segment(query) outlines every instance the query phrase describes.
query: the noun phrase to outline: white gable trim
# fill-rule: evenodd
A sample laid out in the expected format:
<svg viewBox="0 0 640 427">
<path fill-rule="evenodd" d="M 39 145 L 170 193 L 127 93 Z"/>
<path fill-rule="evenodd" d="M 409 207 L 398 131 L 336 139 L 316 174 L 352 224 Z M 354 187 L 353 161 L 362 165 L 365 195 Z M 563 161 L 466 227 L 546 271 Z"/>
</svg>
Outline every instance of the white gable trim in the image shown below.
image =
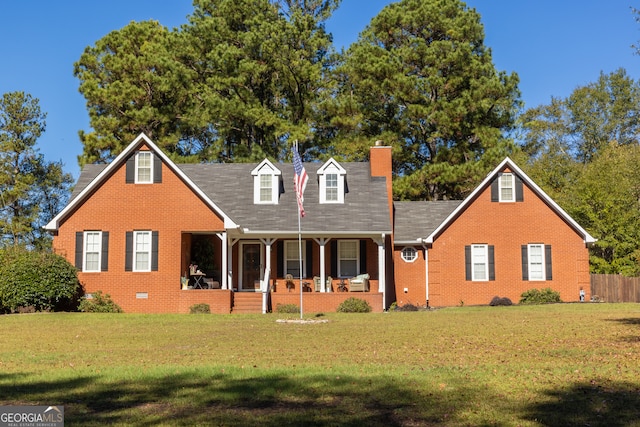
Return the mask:
<svg viewBox="0 0 640 427">
<path fill-rule="evenodd" d="M 432 244 L 438 235 L 451 224 L 460 213 L 470 205 L 477 195 L 486 188 L 497 175 L 507 166 L 517 175 L 541 198 L 559 215 L 569 224 L 573 227 L 576 232 L 583 237 L 585 244 L 593 243 L 597 240 L 593 237 L 574 220 L 550 197 L 534 182 L 507 156 L 474 190 L 432 233 L 422 241 L 426 244 Z"/>
<path fill-rule="evenodd" d="M 204 202 L 224 219 L 225 228 L 234 228 L 238 227 L 191 179 L 179 169 L 169 157 L 142 132 L 105 168 L 60 212 L 44 227 L 44 229 L 54 231 L 58 229 L 60 221 L 67 216 L 68 213 L 84 202 L 90 193 L 107 179 L 115 169 L 121 165 L 142 143 L 146 143 L 154 153 L 158 155 L 167 166 L 175 173 L 197 194 L 201 197 Z"/>
</svg>

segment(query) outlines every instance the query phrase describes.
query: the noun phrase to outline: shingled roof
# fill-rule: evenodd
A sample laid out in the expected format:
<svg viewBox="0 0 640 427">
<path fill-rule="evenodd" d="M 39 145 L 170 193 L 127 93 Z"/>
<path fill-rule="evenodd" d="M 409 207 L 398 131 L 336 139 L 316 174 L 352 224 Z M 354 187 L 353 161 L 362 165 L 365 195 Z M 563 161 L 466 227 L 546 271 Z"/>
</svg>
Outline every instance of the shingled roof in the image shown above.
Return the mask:
<svg viewBox="0 0 640 427">
<path fill-rule="evenodd" d="M 277 205 L 261 204 L 253 204 L 253 177 L 250 172 L 256 167 L 256 163 L 248 164 L 180 164 L 176 166 L 186 175 L 218 206 L 237 224 L 247 232 L 254 233 L 297 233 L 298 229 L 296 196 L 293 187 L 293 164 L 278 163 L 274 165 L 281 171 L 281 193 Z M 319 185 L 316 173 L 323 163 L 315 163 L 305 163 L 309 179 L 304 196 L 304 204 L 306 215 L 302 220 L 302 229 L 305 234 L 320 233 L 356 234 L 391 233 L 391 227 L 386 192 L 386 179 L 382 177 L 371 177 L 369 163 L 339 163 L 346 170 L 345 195 L 344 204 L 319 204 Z"/>
<path fill-rule="evenodd" d="M 293 164 L 278 163 L 274 165 L 281 170 L 281 193 L 277 205 L 261 204 L 254 204 L 253 193 L 253 177 L 251 173 L 258 163 L 231 163 L 229 164 L 176 164 L 175 166 L 180 170 L 237 224 L 246 232 L 270 234 L 275 233 L 298 233 L 297 206 L 293 185 Z M 348 162 L 339 164 L 346 170 L 345 197 L 344 204 L 319 204 L 319 186 L 316 172 L 323 163 L 304 163 L 309 177 L 304 197 L 306 215 L 302 220 L 302 229 L 305 234 L 321 233 L 350 234 L 392 233 L 386 193 L 386 179 L 382 177 L 371 177 L 369 163 L 361 162 Z M 71 201 L 80 194 L 108 165 L 86 165 L 82 170 L 71 197 Z"/>
<path fill-rule="evenodd" d="M 433 232 L 462 202 L 461 200 L 455 200 L 453 201 L 400 201 L 394 202 L 394 208 L 395 212 L 394 219 L 394 243 L 399 245 L 406 244 L 413 244 L 422 243 L 422 239 Z"/>
</svg>

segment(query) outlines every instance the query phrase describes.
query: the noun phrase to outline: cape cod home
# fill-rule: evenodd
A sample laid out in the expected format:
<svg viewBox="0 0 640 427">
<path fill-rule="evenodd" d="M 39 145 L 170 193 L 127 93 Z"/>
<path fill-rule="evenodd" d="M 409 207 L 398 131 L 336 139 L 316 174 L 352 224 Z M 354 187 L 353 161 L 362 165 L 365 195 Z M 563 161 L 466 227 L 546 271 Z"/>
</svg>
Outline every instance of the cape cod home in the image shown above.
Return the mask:
<svg viewBox="0 0 640 427">
<path fill-rule="evenodd" d="M 79 278 L 88 295 L 98 291 L 109 294 L 126 312 L 188 312 L 192 304 L 207 303 L 215 313 L 266 312 L 280 304 L 299 304 L 302 297 L 304 312 L 335 311 L 339 303 L 352 296 L 367 300 L 376 312 L 388 308 L 391 303 L 439 306 L 488 303 L 494 295 L 516 300 L 526 289 L 548 287 L 560 292 L 564 301 L 578 300 L 580 287 L 589 288 L 588 244 L 594 240 L 507 158 L 463 202 L 393 202 L 391 188 L 391 147 L 371 146 L 369 162 L 328 162 L 304 164 L 309 178 L 304 195 L 305 216 L 300 219 L 293 185 L 294 165 L 264 161 L 257 164 L 175 164 L 143 133 L 108 165 L 84 166 L 68 205 L 45 227 L 54 234 L 53 249 L 77 266 Z"/>
</svg>

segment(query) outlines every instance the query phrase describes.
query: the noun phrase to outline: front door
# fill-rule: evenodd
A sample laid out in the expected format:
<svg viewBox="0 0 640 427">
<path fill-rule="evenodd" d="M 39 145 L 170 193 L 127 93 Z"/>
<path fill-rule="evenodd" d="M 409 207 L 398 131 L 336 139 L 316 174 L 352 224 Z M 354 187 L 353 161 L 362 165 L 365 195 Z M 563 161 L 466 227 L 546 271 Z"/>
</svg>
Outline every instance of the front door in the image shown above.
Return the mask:
<svg viewBox="0 0 640 427">
<path fill-rule="evenodd" d="M 242 243 L 242 266 L 240 290 L 251 291 L 260 291 L 260 284 L 262 264 L 262 245 L 259 243 Z"/>
</svg>

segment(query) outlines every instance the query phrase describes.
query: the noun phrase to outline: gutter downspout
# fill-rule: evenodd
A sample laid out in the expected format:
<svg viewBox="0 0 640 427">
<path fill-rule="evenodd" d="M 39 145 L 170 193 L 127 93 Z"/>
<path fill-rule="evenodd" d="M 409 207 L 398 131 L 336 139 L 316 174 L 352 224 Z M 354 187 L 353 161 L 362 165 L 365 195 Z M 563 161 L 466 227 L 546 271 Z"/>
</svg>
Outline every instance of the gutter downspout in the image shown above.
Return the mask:
<svg viewBox="0 0 640 427">
<path fill-rule="evenodd" d="M 422 244 L 424 253 L 425 269 L 425 289 L 426 307 L 427 309 L 431 308 L 429 306 L 429 266 L 428 251 L 428 247 L 425 241 L 423 239 Z"/>
</svg>

